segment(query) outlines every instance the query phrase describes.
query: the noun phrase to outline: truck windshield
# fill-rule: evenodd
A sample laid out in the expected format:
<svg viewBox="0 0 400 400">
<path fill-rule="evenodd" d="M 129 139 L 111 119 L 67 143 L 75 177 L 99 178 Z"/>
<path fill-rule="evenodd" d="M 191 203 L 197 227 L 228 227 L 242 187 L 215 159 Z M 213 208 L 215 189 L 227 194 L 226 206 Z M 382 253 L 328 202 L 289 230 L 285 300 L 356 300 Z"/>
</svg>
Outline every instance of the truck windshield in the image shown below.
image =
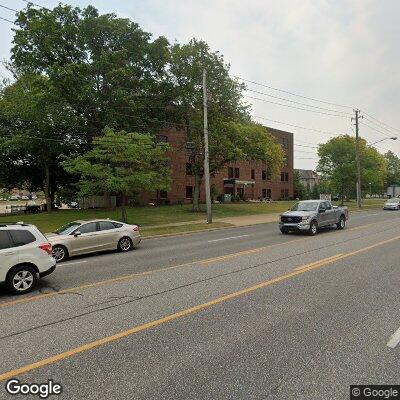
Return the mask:
<svg viewBox="0 0 400 400">
<path fill-rule="evenodd" d="M 316 211 L 318 207 L 318 202 L 297 202 L 291 209 L 291 211 Z"/>
</svg>

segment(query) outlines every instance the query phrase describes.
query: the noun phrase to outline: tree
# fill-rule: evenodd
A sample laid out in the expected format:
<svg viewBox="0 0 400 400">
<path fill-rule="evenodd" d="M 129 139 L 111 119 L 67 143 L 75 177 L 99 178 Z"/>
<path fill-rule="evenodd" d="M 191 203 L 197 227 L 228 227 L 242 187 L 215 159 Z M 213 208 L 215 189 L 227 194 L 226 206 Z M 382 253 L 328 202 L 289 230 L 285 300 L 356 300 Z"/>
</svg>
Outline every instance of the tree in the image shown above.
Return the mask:
<svg viewBox="0 0 400 400">
<path fill-rule="evenodd" d="M 139 25 L 127 19 L 117 17 L 113 14 L 100 15 L 94 7 L 90 6 L 82 10 L 68 5 L 60 5 L 51 10 L 44 8 L 35 8 L 30 4 L 18 14 L 12 52 L 12 67 L 17 76 L 27 73 L 36 73 L 47 77 L 60 97 L 65 100 L 69 107 L 86 120 L 81 132 L 89 144 L 94 136 L 99 135 L 107 125 L 117 130 L 151 132 L 157 131 L 167 114 L 166 107 L 169 103 L 170 92 L 165 73 L 169 51 L 168 42 L 163 36 L 152 40 L 151 34 L 140 29 Z"/>
<path fill-rule="evenodd" d="M 331 139 L 326 143 L 320 145 L 318 151 L 319 161 L 317 170 L 321 173 L 324 180 L 328 180 L 332 189 L 341 195 L 342 201 L 345 196 L 350 196 L 354 195 L 357 179 L 356 172 L 355 147 L 355 138 L 348 135 L 341 135 Z M 360 139 L 361 179 L 363 191 L 369 190 L 369 182 L 374 190 L 381 190 L 384 185 L 387 170 L 385 158 L 373 147 L 367 146 L 367 142 L 363 139 Z"/>
<path fill-rule="evenodd" d="M 304 200 L 309 198 L 309 193 L 308 189 L 301 180 L 301 176 L 299 171 L 295 169 L 294 174 L 294 187 L 295 197 L 297 197 L 301 200 Z"/>
<path fill-rule="evenodd" d="M 13 84 L 3 87 L 0 93 L 0 151 L 2 155 L 0 162 L 0 185 L 9 188 L 27 186 L 31 190 L 44 190 L 48 210 L 49 212 L 54 201 L 55 194 L 62 181 L 65 185 L 71 179 L 59 165 L 62 156 L 70 156 L 79 150 L 82 140 L 79 134 L 84 122 L 57 93 L 47 78 L 36 74 L 27 74 L 22 76 Z"/>
<path fill-rule="evenodd" d="M 389 151 L 384 155 L 387 162 L 387 185 L 400 185 L 400 158 L 393 153 L 392 151 Z"/>
<path fill-rule="evenodd" d="M 141 191 L 169 190 L 170 178 L 167 162 L 166 152 L 169 148 L 168 144 L 156 144 L 150 134 L 117 132 L 111 129 L 106 129 L 103 135 L 93 140 L 93 149 L 80 156 L 64 161 L 62 164 L 69 173 L 78 174 L 80 178 L 78 185 L 82 196 L 107 193 L 120 196 L 122 201 L 122 220 L 126 223 L 126 207 L 128 196 L 134 195 Z"/>
<path fill-rule="evenodd" d="M 245 86 L 229 76 L 229 67 L 218 52 L 211 52 L 209 47 L 205 42 L 192 39 L 188 44 L 172 46 L 169 74 L 173 87 L 174 109 L 172 114 L 176 121 L 182 123 L 186 131 L 187 140 L 190 144 L 190 158 L 195 184 L 193 196 L 193 210 L 198 212 L 200 187 L 204 175 L 203 114 L 203 102 L 202 81 L 203 69 L 207 70 L 207 89 L 209 94 L 208 105 L 210 172 L 216 172 L 229 162 L 252 159 L 265 161 L 273 173 L 277 172 L 283 164 L 283 151 L 263 126 L 252 123 L 246 106 L 242 102 L 242 91 Z"/>
</svg>

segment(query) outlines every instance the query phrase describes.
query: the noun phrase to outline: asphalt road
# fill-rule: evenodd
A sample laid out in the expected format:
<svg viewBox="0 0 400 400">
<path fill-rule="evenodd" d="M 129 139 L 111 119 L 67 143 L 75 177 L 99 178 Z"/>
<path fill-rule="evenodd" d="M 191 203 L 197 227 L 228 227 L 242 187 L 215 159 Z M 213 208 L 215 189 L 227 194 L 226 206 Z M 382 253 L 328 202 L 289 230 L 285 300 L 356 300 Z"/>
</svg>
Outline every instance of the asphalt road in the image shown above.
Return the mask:
<svg viewBox="0 0 400 400">
<path fill-rule="evenodd" d="M 28 296 L 16 298 L 3 294 L 0 305 L 0 398 L 10 398 L 3 385 L 9 378 L 16 377 L 24 382 L 45 382 L 50 378 L 64 387 L 60 398 L 74 399 L 348 399 L 350 384 L 399 384 L 400 328 L 399 268 L 400 248 L 400 212 L 371 211 L 354 214 L 345 231 L 326 231 L 314 237 L 299 235 L 281 235 L 274 224 L 223 230 L 184 236 L 145 240 L 137 250 L 127 254 L 111 253 L 76 259 L 60 265 L 56 272 L 45 280 L 40 290 Z"/>
</svg>

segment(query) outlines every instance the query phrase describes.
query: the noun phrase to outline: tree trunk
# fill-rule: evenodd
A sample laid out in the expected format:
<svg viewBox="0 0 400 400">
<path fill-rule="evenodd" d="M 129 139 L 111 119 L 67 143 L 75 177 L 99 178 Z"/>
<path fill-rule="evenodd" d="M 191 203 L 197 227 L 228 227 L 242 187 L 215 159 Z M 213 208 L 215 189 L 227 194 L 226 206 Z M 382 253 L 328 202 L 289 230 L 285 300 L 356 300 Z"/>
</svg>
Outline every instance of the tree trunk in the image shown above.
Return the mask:
<svg viewBox="0 0 400 400">
<path fill-rule="evenodd" d="M 195 174 L 195 183 L 193 195 L 193 203 L 192 210 L 193 212 L 197 212 L 200 211 L 200 205 L 199 207 L 200 200 L 200 196 L 201 176 L 197 174 Z"/>
<path fill-rule="evenodd" d="M 127 201 L 127 197 L 124 193 L 121 197 L 121 218 L 122 222 L 127 223 L 127 213 L 126 209 Z"/>
<path fill-rule="evenodd" d="M 52 203 L 50 193 L 50 174 L 49 167 L 47 164 L 45 167 L 45 182 L 44 189 L 46 202 L 47 212 L 51 212 L 52 210 Z"/>
</svg>

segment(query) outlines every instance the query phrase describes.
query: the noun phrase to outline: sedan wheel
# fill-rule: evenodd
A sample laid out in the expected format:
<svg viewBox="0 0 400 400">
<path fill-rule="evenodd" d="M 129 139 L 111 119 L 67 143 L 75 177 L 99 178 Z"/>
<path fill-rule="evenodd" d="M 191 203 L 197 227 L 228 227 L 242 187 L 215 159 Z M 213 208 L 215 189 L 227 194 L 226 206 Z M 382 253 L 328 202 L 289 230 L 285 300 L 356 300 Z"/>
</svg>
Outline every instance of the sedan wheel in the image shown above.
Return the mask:
<svg viewBox="0 0 400 400">
<path fill-rule="evenodd" d="M 118 249 L 123 252 L 126 252 L 132 249 L 133 247 L 133 245 L 131 239 L 128 237 L 124 237 L 120 239 L 118 243 Z"/>
<path fill-rule="evenodd" d="M 68 254 L 66 248 L 62 246 L 58 245 L 57 245 L 53 247 L 52 254 L 53 258 L 57 261 L 55 262 L 60 262 L 64 261 L 67 258 Z"/>
<path fill-rule="evenodd" d="M 38 279 L 36 271 L 32 267 L 28 266 L 21 266 L 11 271 L 7 277 L 7 282 L 6 280 L 7 287 L 12 293 L 17 294 L 23 294 L 28 292 L 32 290 L 36 285 Z"/>
</svg>

